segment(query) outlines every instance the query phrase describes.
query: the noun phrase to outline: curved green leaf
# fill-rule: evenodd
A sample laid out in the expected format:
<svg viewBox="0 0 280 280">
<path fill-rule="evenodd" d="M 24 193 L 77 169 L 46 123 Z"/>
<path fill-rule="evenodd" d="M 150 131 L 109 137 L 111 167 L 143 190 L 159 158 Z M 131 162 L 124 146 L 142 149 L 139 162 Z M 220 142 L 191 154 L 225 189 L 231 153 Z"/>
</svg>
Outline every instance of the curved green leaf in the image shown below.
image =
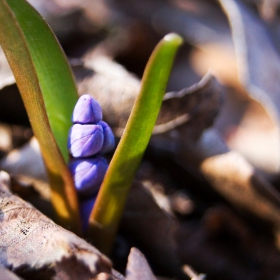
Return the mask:
<svg viewBox="0 0 280 280">
<path fill-rule="evenodd" d="M 65 161 L 69 160 L 68 159 L 67 140 L 69 128 L 71 127 L 71 116 L 78 97 L 77 90 L 71 70 L 64 54 L 52 31 L 37 11 L 25 1 L 20 0 L 6 0 L 16 19 L 22 31 L 36 71 L 39 80 L 48 117 L 52 131 Z"/>
<path fill-rule="evenodd" d="M 52 202 L 59 216 L 61 223 L 65 226 L 69 226 L 78 233 L 80 228 L 79 223 L 78 202 L 72 178 L 64 160 L 68 157 L 67 146 L 67 138 L 69 129 L 71 125 L 71 116 L 77 97 L 77 92 L 70 68 L 60 47 L 50 29 L 38 13 L 24 0 L 0 0 L 0 43 L 7 58 L 13 72 L 30 120 L 35 135 L 38 139 L 48 172 L 52 189 Z"/>
<path fill-rule="evenodd" d="M 90 219 L 89 234 L 92 236 L 96 246 L 105 253 L 109 254 L 122 213 L 129 189 L 152 133 L 161 105 L 166 86 L 173 62 L 176 52 L 182 41 L 181 37 L 175 34 L 169 34 L 164 37 L 154 50 L 147 64 L 142 81 L 141 89 L 133 108 L 122 137 L 111 162 L 100 190 L 92 213 Z"/>
</svg>

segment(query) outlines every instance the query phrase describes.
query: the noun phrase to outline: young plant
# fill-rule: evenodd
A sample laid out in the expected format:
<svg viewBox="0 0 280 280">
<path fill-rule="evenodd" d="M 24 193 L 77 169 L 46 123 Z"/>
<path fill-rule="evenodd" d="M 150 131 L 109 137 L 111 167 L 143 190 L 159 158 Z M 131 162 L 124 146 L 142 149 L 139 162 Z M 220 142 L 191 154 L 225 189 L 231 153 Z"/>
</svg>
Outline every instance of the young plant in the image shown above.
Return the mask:
<svg viewBox="0 0 280 280">
<path fill-rule="evenodd" d="M 53 33 L 38 13 L 24 0 L 0 0 L 0 43 L 8 60 L 14 75 L 23 100 L 35 135 L 39 142 L 48 173 L 52 192 L 52 202 L 59 218 L 60 224 L 66 227 L 70 227 L 75 233 L 81 233 L 78 199 L 75 186 L 78 192 L 91 195 L 96 192 L 107 168 L 107 164 L 100 154 L 109 150 L 114 145 L 112 133 L 108 125 L 101 121 L 102 117 L 101 110 L 96 103 L 86 96 L 81 102 L 91 103 L 91 107 L 81 113 L 78 103 L 73 114 L 73 124 L 69 136 L 69 151 L 72 156 L 69 166 L 70 172 L 66 164 L 68 158 L 67 139 L 69 130 L 72 124 L 71 119 L 72 112 L 77 99 L 77 92 L 72 73 L 65 57 Z M 132 111 L 123 135 L 107 172 L 90 218 L 89 232 L 97 246 L 104 252 L 109 253 L 112 245 L 130 186 L 149 140 L 158 114 L 175 54 L 182 40 L 177 34 L 169 34 L 158 44 L 149 61 L 144 74 L 141 89 Z M 84 209 L 88 212 L 96 199 L 92 198 L 86 201 Z M 90 170 L 92 176 L 86 178 L 80 175 L 79 170 Z M 80 140 L 87 139 L 86 143 Z"/>
<path fill-rule="evenodd" d="M 109 254 L 113 244 L 115 236 L 129 190 L 136 172 L 152 133 L 160 108 L 168 79 L 176 52 L 182 41 L 181 37 L 175 34 L 169 34 L 164 37 L 157 46 L 151 56 L 146 67 L 143 77 L 140 92 L 136 100 L 127 124 L 119 144 L 110 164 L 99 192 L 92 212 L 90 217 L 88 234 L 92 237 L 94 244 L 104 253 Z"/>
<path fill-rule="evenodd" d="M 80 198 L 80 207 L 81 217 L 83 225 L 83 229 L 86 230 L 88 223 L 88 219 L 98 191 L 108 167 L 107 160 L 101 155 L 113 149 L 115 142 L 114 136 L 112 131 L 108 124 L 102 120 L 102 111 L 100 105 L 89 95 L 85 94 L 79 98 L 74 110 L 72 118 L 73 125 L 70 130 L 69 134 L 68 145 L 69 152 L 71 156 L 69 167 L 71 173 L 74 179 L 75 186 Z"/>
</svg>

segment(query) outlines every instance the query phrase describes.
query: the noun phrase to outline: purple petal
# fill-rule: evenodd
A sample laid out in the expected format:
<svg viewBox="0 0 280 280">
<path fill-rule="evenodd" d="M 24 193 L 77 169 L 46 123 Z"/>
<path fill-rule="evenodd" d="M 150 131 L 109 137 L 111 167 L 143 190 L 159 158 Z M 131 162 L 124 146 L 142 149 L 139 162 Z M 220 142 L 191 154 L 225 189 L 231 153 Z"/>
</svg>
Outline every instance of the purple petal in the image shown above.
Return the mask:
<svg viewBox="0 0 280 280">
<path fill-rule="evenodd" d="M 69 169 L 73 177 L 75 186 L 79 194 L 92 194 L 97 192 L 102 182 L 108 167 L 108 164 L 105 158 L 100 156 L 97 156 L 93 158 L 83 159 L 72 159 L 69 164 Z"/>
<path fill-rule="evenodd" d="M 80 204 L 80 215 L 82 223 L 83 231 L 87 231 L 86 230 L 88 226 L 88 221 L 92 210 L 97 197 L 98 196 L 94 195 L 90 197 L 85 199 L 81 200 L 79 206 Z"/>
<path fill-rule="evenodd" d="M 72 118 L 72 122 L 74 123 L 83 124 L 94 124 L 102 120 L 102 110 L 98 102 L 89 95 L 87 94 L 81 96 L 77 102 L 73 112 Z"/>
<path fill-rule="evenodd" d="M 88 125 L 74 124 L 70 130 L 68 140 L 68 149 L 70 154 L 75 158 L 80 157 L 86 157 L 91 156 L 99 152 L 103 145 L 104 136 L 103 135 L 103 130 L 101 125 Z"/>
<path fill-rule="evenodd" d="M 99 124 L 97 125 L 101 125 L 103 129 L 104 140 L 103 141 L 103 145 L 100 151 L 98 152 L 102 153 L 105 153 L 111 150 L 115 147 L 115 138 L 113 133 L 110 127 L 106 122 L 102 121 L 101 121 L 97 123 Z"/>
</svg>

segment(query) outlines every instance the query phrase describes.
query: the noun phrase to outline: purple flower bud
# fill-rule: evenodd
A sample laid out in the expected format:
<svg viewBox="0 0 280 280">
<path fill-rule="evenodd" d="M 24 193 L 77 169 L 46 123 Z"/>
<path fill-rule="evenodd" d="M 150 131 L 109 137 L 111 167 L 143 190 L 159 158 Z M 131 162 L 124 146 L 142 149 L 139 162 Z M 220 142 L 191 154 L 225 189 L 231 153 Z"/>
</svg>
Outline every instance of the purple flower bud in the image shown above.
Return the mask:
<svg viewBox="0 0 280 280">
<path fill-rule="evenodd" d="M 72 118 L 72 122 L 74 123 L 83 124 L 93 124 L 98 122 L 102 120 L 102 110 L 98 102 L 89 95 L 87 94 L 86 94 L 81 96 L 77 102 L 73 112 Z"/>
<path fill-rule="evenodd" d="M 79 194 L 86 194 L 88 195 L 97 192 L 102 182 L 108 167 L 108 164 L 105 158 L 100 156 L 97 156 L 93 158 L 83 159 L 72 159 L 69 164 L 69 169 L 73 177 L 75 186 Z"/>
<path fill-rule="evenodd" d="M 98 196 L 94 195 L 90 197 L 85 199 L 81 200 L 79 206 L 80 204 L 80 215 L 82 223 L 83 231 L 85 231 L 87 230 L 89 218 L 95 202 L 97 197 Z"/>
<path fill-rule="evenodd" d="M 103 129 L 101 125 L 96 125 L 90 124 L 88 125 L 74 124 L 70 130 L 68 140 L 68 148 L 71 155 L 76 158 L 79 157 L 86 157 L 91 156 L 99 152 L 103 145 L 104 136 L 103 135 Z"/>
<path fill-rule="evenodd" d="M 115 140 L 114 135 L 111 129 L 107 123 L 103 121 L 101 121 L 97 123 L 99 124 L 97 125 L 101 125 L 103 129 L 104 140 L 103 141 L 103 145 L 100 151 L 98 152 L 102 153 L 105 153 L 113 149 L 115 145 Z"/>
</svg>

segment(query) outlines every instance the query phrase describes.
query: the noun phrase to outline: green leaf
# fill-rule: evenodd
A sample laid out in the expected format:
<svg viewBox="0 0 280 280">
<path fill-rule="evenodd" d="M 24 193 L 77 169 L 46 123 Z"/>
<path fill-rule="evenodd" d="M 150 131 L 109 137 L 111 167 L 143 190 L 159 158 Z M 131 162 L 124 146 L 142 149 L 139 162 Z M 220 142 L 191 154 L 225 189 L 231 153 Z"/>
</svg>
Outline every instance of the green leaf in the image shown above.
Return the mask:
<svg viewBox="0 0 280 280">
<path fill-rule="evenodd" d="M 160 108 L 168 79 L 176 52 L 182 41 L 181 37 L 175 34 L 170 34 L 165 36 L 157 46 L 151 56 L 146 67 L 142 81 L 141 89 L 133 108 L 122 137 L 111 162 L 100 190 L 92 213 L 90 217 L 89 232 L 96 246 L 103 252 L 109 254 L 123 210 L 129 189 L 152 133 Z"/>
<path fill-rule="evenodd" d="M 42 92 L 47 113 L 51 128 L 65 161 L 68 161 L 67 139 L 69 129 L 71 125 L 71 116 L 78 97 L 75 83 L 69 65 L 61 48 L 53 33 L 41 16 L 26 1 L 12 0 L 6 0 L 16 19 L 22 31 L 36 71 Z"/>
<path fill-rule="evenodd" d="M 51 30 L 46 23 L 33 7 L 23 0 L 0 0 L 0 43 L 7 58 L 14 75 L 24 103 L 35 135 L 39 142 L 49 176 L 52 189 L 52 202 L 59 216 L 61 223 L 65 226 L 69 226 L 78 233 L 80 228 L 79 223 L 78 202 L 72 178 L 65 162 L 68 158 L 67 145 L 68 132 L 71 125 L 71 115 L 77 99 L 77 92 L 72 74 L 66 59 L 56 39 Z"/>
</svg>

